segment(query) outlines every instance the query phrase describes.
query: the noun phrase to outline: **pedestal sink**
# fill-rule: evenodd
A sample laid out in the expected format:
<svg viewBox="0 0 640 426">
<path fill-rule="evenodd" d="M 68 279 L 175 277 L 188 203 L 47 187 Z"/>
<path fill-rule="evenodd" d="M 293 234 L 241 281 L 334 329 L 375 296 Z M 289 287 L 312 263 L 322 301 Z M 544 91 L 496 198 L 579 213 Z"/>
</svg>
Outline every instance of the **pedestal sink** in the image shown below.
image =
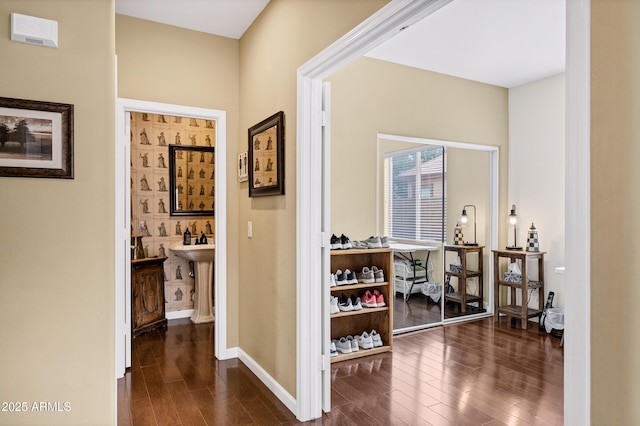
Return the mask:
<svg viewBox="0 0 640 426">
<path fill-rule="evenodd" d="M 212 282 L 213 264 L 215 249 L 215 244 L 185 245 L 181 242 L 173 244 L 169 247 L 171 251 L 181 258 L 194 262 L 195 266 L 195 291 L 194 312 L 190 320 L 195 324 L 213 322 L 214 318 L 212 302 Z"/>
</svg>

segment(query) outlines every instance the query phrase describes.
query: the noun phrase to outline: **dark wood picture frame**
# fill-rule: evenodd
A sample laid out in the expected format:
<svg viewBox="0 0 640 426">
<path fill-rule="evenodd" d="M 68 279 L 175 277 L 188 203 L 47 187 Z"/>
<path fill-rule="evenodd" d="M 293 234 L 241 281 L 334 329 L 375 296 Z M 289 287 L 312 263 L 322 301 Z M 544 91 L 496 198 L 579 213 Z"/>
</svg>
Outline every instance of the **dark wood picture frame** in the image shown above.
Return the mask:
<svg viewBox="0 0 640 426">
<path fill-rule="evenodd" d="M 280 195 L 285 194 L 284 157 L 284 112 L 280 111 L 248 129 L 248 140 L 249 180 L 248 185 L 249 197 Z"/>
<path fill-rule="evenodd" d="M 17 99 L 0 97 L 0 176 L 74 179 L 73 145 L 74 121 L 74 106 L 70 104 Z"/>
<path fill-rule="evenodd" d="M 169 144 L 169 182 L 170 216 L 215 216 L 215 147 L 174 145 Z M 198 171 L 188 166 L 190 157 L 197 153 L 204 154 L 210 153 L 214 156 Z M 193 188 L 197 193 L 189 194 L 189 187 L 193 182 Z M 201 202 L 208 208 L 199 208 Z M 199 193 L 197 186 L 202 186 Z M 179 170 L 183 165 L 185 169 Z M 189 207 L 192 202 L 194 207 Z M 194 161 L 193 164 L 201 164 Z"/>
</svg>

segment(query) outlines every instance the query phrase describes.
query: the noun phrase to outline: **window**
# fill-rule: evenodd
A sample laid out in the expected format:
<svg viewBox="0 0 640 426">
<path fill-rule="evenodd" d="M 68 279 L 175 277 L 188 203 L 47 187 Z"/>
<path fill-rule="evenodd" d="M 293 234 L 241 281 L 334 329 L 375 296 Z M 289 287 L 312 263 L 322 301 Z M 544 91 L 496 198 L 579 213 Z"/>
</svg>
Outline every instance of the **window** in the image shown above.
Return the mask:
<svg viewBox="0 0 640 426">
<path fill-rule="evenodd" d="M 444 242 L 446 210 L 445 190 L 446 158 L 444 146 L 421 145 L 416 149 L 386 153 L 384 160 L 384 234 L 394 238 L 428 242 Z"/>
</svg>

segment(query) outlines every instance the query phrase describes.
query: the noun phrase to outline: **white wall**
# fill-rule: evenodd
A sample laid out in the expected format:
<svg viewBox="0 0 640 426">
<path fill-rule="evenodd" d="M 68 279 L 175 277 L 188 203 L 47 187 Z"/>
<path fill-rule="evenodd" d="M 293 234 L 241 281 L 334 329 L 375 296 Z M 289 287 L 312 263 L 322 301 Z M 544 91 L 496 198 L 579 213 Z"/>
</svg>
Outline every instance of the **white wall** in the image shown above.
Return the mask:
<svg viewBox="0 0 640 426">
<path fill-rule="evenodd" d="M 564 307 L 564 288 L 563 275 L 555 273 L 555 267 L 564 266 L 564 226 L 565 120 L 565 77 L 563 73 L 509 90 L 509 142 L 508 205 L 515 204 L 521 224 L 518 233 L 518 244 L 525 246 L 528 230 L 533 222 L 538 231 L 540 243 L 540 250 L 545 252 L 545 299 L 549 291 L 555 291 L 554 307 Z M 529 306 L 537 306 L 537 298 L 534 297 Z"/>
</svg>

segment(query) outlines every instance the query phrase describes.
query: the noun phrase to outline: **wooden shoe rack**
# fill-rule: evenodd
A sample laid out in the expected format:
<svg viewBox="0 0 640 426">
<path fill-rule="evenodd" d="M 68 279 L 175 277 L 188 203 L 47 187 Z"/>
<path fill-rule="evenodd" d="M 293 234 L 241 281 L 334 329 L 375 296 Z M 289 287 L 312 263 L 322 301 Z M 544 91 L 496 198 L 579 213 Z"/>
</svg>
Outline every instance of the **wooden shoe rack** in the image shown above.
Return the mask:
<svg viewBox="0 0 640 426">
<path fill-rule="evenodd" d="M 375 266 L 383 270 L 385 282 L 365 284 L 361 283 L 331 287 L 331 295 L 339 297 L 343 294 L 348 298 L 352 293 L 359 297 L 367 290 L 377 290 L 384 295 L 385 306 L 380 308 L 364 308 L 358 311 L 342 312 L 331 315 L 331 339 L 339 340 L 341 337 L 361 335 L 365 330 L 368 334 L 374 329 L 382 337 L 383 346 L 370 349 L 360 349 L 349 354 L 341 354 L 331 359 L 332 363 L 389 351 L 392 349 L 393 326 L 393 254 L 391 249 L 387 248 L 379 249 L 359 249 L 331 250 L 331 272 L 334 273 L 339 269 L 343 271 L 347 269 L 357 273 L 361 272 L 363 268 Z"/>
</svg>

